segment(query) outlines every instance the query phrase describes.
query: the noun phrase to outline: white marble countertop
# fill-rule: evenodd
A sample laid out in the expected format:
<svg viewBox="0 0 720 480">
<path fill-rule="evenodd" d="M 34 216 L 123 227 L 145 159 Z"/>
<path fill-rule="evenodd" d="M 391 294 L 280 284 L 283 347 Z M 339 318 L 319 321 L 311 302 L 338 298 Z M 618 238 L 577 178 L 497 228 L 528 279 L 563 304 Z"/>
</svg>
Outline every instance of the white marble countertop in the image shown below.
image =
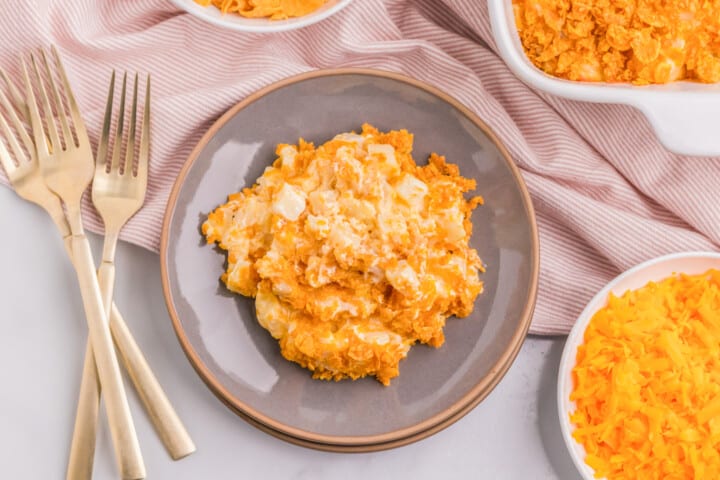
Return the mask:
<svg viewBox="0 0 720 480">
<path fill-rule="evenodd" d="M 145 354 L 198 446 L 196 454 L 173 463 L 155 434 L 132 388 L 128 389 L 149 479 L 195 480 L 204 479 L 304 479 L 308 480 L 410 478 L 416 480 L 441 478 L 510 480 L 579 479 L 561 438 L 555 401 L 556 375 L 564 339 L 528 338 L 511 369 L 490 396 L 459 422 L 425 440 L 393 450 L 364 454 L 325 453 L 291 445 L 255 429 L 227 409 L 203 384 L 186 359 L 176 339 L 162 297 L 158 255 L 124 243 L 118 248 L 116 300 Z M 0 476 L 5 479 L 50 480 L 63 478 L 74 418 L 86 333 L 80 296 L 71 266 L 64 257 L 63 247 L 48 217 L 37 207 L 19 199 L 10 189 L 0 187 L 0 218 L 4 234 L 0 236 L 0 299 L 3 308 L 0 344 Z M 95 480 L 117 479 L 107 427 L 103 420 L 95 460 Z M 96 253 L 100 245 L 98 237 L 90 238 Z"/>
</svg>

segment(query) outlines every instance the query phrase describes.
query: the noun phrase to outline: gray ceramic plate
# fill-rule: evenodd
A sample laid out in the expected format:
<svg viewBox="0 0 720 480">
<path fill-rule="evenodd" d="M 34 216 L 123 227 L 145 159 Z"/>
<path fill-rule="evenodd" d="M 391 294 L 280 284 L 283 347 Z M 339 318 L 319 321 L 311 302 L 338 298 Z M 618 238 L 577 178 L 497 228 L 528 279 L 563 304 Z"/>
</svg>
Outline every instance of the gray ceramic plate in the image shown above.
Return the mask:
<svg viewBox="0 0 720 480">
<path fill-rule="evenodd" d="M 537 232 L 530 199 L 519 174 L 504 148 L 478 118 L 450 97 L 429 86 L 396 74 L 365 70 L 338 70 L 315 72 L 284 80 L 250 96 L 219 119 L 196 147 L 179 176 L 169 200 L 161 243 L 161 268 L 166 301 L 179 341 L 197 372 L 220 399 L 253 424 L 281 438 L 310 447 L 341 451 L 365 451 L 394 447 L 422 438 L 454 422 L 480 402 L 504 375 L 519 350 L 530 323 L 536 294 L 538 270 Z M 386 388 L 373 379 L 337 382 L 313 381 L 309 372 L 281 358 L 277 343 L 256 322 L 252 300 L 230 294 L 219 281 L 225 262 L 225 254 L 205 244 L 199 229 L 207 214 L 226 199 L 227 194 L 251 185 L 273 159 L 276 143 L 294 143 L 300 137 L 320 143 L 340 132 L 356 130 L 366 121 L 383 130 L 405 128 L 415 134 L 414 158 L 421 163 L 434 150 L 460 166 L 462 175 L 477 179 L 479 192 L 487 202 L 473 214 L 474 233 L 471 242 L 486 264 L 485 291 L 478 299 L 473 314 L 465 319 L 450 319 L 445 329 L 447 343 L 439 349 L 416 345 L 401 364 L 400 375 Z"/>
</svg>

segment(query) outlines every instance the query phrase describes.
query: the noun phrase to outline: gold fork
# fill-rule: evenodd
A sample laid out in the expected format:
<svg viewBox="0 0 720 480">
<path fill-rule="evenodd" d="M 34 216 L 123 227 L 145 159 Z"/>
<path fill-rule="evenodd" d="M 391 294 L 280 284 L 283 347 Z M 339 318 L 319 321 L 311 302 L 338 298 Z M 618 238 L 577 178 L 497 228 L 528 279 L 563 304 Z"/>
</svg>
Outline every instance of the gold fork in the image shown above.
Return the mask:
<svg viewBox="0 0 720 480">
<path fill-rule="evenodd" d="M 176 460 L 193 453 L 196 448 L 185 428 L 153 373 L 115 304 L 112 303 L 110 315 L 110 328 L 122 360 L 158 433 L 172 458 Z M 72 261 L 72 250 L 70 230 L 59 198 L 47 188 L 41 174 L 34 145 L 24 129 L 18 129 L 19 140 L 14 137 L 0 112 L 0 129 L 11 148 L 12 156 L 0 141 L 0 162 L 17 194 L 23 198 L 44 208 L 52 218 L 64 240 L 67 253 Z M 86 365 L 83 373 L 80 399 L 84 406 L 79 405 L 67 477 L 68 480 L 91 479 L 97 424 L 99 389 L 96 376 L 88 375 L 87 361 L 93 357 L 86 356 Z M 10 101 L 0 89 L 0 104 L 11 117 L 14 125 L 21 125 L 21 119 L 28 119 L 28 109 L 24 99 L 4 70 L 0 67 L 0 73 L 10 94 Z M 149 120 L 150 104 L 148 99 L 145 106 Z M 21 114 L 19 119 L 13 107 Z M 24 152 L 18 141 L 26 148 Z M 146 95 L 149 100 L 149 87 Z"/>
<path fill-rule="evenodd" d="M 81 198 L 93 175 L 93 156 L 87 132 L 59 57 L 53 47 L 52 52 L 57 74 L 60 78 L 70 113 L 66 115 L 60 91 L 44 51 L 40 50 L 45 76 L 44 80 L 34 55 L 29 56 L 35 82 L 31 82 L 26 63 L 22 62 L 26 99 L 35 148 L 43 179 L 48 187 L 59 197 L 66 207 L 66 216 L 72 235 L 71 240 L 74 264 L 80 286 L 95 361 L 100 382 L 105 391 L 106 409 L 117 462 L 123 479 L 145 479 L 145 469 L 111 337 L 101 293 L 96 276 L 91 250 L 83 229 L 80 206 Z M 32 87 L 35 83 L 42 102 L 42 118 Z M 62 141 L 56 124 L 56 115 L 62 132 Z M 50 86 L 52 103 L 47 93 L 46 82 Z M 46 133 L 53 148 L 50 152 Z M 47 134 L 43 125 L 43 116 L 47 127 Z"/>
<path fill-rule="evenodd" d="M 35 150 L 35 145 L 22 127 L 22 123 L 13 109 L 13 105 L 23 114 L 27 114 L 27 108 L 23 100 L 17 94 L 12 94 L 12 104 L 0 90 L 0 103 L 7 113 L 11 122 L 16 128 L 18 140 L 11 130 L 4 116 L 0 113 L 0 129 L 9 146 L 11 153 L 0 140 L 0 162 L 9 180 L 17 194 L 22 198 L 38 205 L 47 211 L 60 232 L 69 258 L 73 263 L 72 238 L 69 225 L 65 217 L 60 199 L 47 187 L 42 177 Z M 91 474 L 95 440 L 94 436 L 88 441 L 82 441 L 89 447 L 90 464 L 83 474 L 76 468 L 77 477 L 68 475 L 68 480 L 90 478 Z M 113 303 L 112 322 L 124 324 L 124 320 Z M 1 68 L 0 76 L 3 76 L 10 92 L 17 92 L 16 88 Z M 86 408 L 95 408 L 94 412 L 85 411 L 87 416 L 97 417 L 99 405 L 95 403 Z M 96 376 L 92 381 L 92 389 L 97 392 L 99 388 Z"/>
<path fill-rule="evenodd" d="M 111 158 L 108 154 L 115 86 L 115 71 L 111 79 L 102 134 L 98 146 L 92 190 L 93 203 L 105 222 L 105 238 L 102 263 L 98 271 L 98 278 L 105 305 L 110 305 L 115 275 L 114 256 L 120 230 L 126 222 L 143 205 L 147 183 L 150 134 L 150 77 L 147 80 L 137 162 L 135 169 L 136 125 L 138 98 L 138 75 L 135 76 L 128 135 L 125 147 L 124 161 L 120 160 L 124 124 L 127 75 L 123 77 L 117 126 Z M 150 417 L 172 457 L 177 460 L 194 452 L 195 447 L 187 432 L 124 323 L 114 322 L 111 311 L 110 328 L 124 363 Z M 88 342 L 84 367 L 67 479 L 90 479 L 97 424 L 97 407 L 100 397 L 91 347 Z"/>
</svg>

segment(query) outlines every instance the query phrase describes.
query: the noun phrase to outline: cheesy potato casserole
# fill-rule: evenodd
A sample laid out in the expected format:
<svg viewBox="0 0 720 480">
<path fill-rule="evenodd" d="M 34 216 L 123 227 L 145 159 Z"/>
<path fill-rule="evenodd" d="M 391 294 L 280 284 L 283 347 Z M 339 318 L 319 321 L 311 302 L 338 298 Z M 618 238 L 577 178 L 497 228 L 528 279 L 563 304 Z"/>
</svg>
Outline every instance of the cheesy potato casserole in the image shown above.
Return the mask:
<svg viewBox="0 0 720 480">
<path fill-rule="evenodd" d="M 277 159 L 251 187 L 229 196 L 229 200 L 210 214 L 201 228 L 206 238 L 228 252 L 227 270 L 221 278 L 231 291 L 254 298 L 258 321 L 279 342 L 283 357 L 313 371 L 314 378 L 335 380 L 373 376 L 386 386 L 399 372 L 398 365 L 415 341 L 439 348 L 444 342 L 443 328 L 449 316 L 465 317 L 472 312 L 475 299 L 484 289 L 478 274 L 484 270 L 477 252 L 468 245 L 472 229 L 470 215 L 483 198 L 465 199 L 464 194 L 476 188 L 475 181 L 461 176 L 457 166 L 446 162 L 443 157 L 432 153 L 426 166 L 417 166 L 411 155 L 413 136 L 405 130 L 382 133 L 370 125 L 364 125 L 361 134 L 343 133 L 318 147 L 301 139 L 297 145 L 278 145 Z"/>
<path fill-rule="evenodd" d="M 709 83 L 720 82 L 720 0 L 651 1 L 640 0 L 512 0 L 519 35 L 528 57 L 536 66 L 551 75 L 571 80 L 614 82 L 631 82 L 638 85 L 666 83 L 681 80 L 691 80 Z"/>
</svg>

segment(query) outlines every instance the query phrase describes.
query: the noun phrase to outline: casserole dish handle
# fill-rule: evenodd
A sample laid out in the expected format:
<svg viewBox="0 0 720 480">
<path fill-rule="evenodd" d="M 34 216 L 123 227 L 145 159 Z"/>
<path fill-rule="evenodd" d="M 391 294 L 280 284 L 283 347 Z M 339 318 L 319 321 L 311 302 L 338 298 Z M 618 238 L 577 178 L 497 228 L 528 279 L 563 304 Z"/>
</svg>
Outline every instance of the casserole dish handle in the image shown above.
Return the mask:
<svg viewBox="0 0 720 480">
<path fill-rule="evenodd" d="M 666 98 L 659 96 L 653 98 L 651 102 L 633 102 L 635 106 L 643 112 L 650 122 L 662 144 L 669 150 L 675 153 L 692 156 L 720 156 L 720 94 L 710 95 L 696 94 L 682 95 L 682 97 L 673 95 Z"/>
</svg>

